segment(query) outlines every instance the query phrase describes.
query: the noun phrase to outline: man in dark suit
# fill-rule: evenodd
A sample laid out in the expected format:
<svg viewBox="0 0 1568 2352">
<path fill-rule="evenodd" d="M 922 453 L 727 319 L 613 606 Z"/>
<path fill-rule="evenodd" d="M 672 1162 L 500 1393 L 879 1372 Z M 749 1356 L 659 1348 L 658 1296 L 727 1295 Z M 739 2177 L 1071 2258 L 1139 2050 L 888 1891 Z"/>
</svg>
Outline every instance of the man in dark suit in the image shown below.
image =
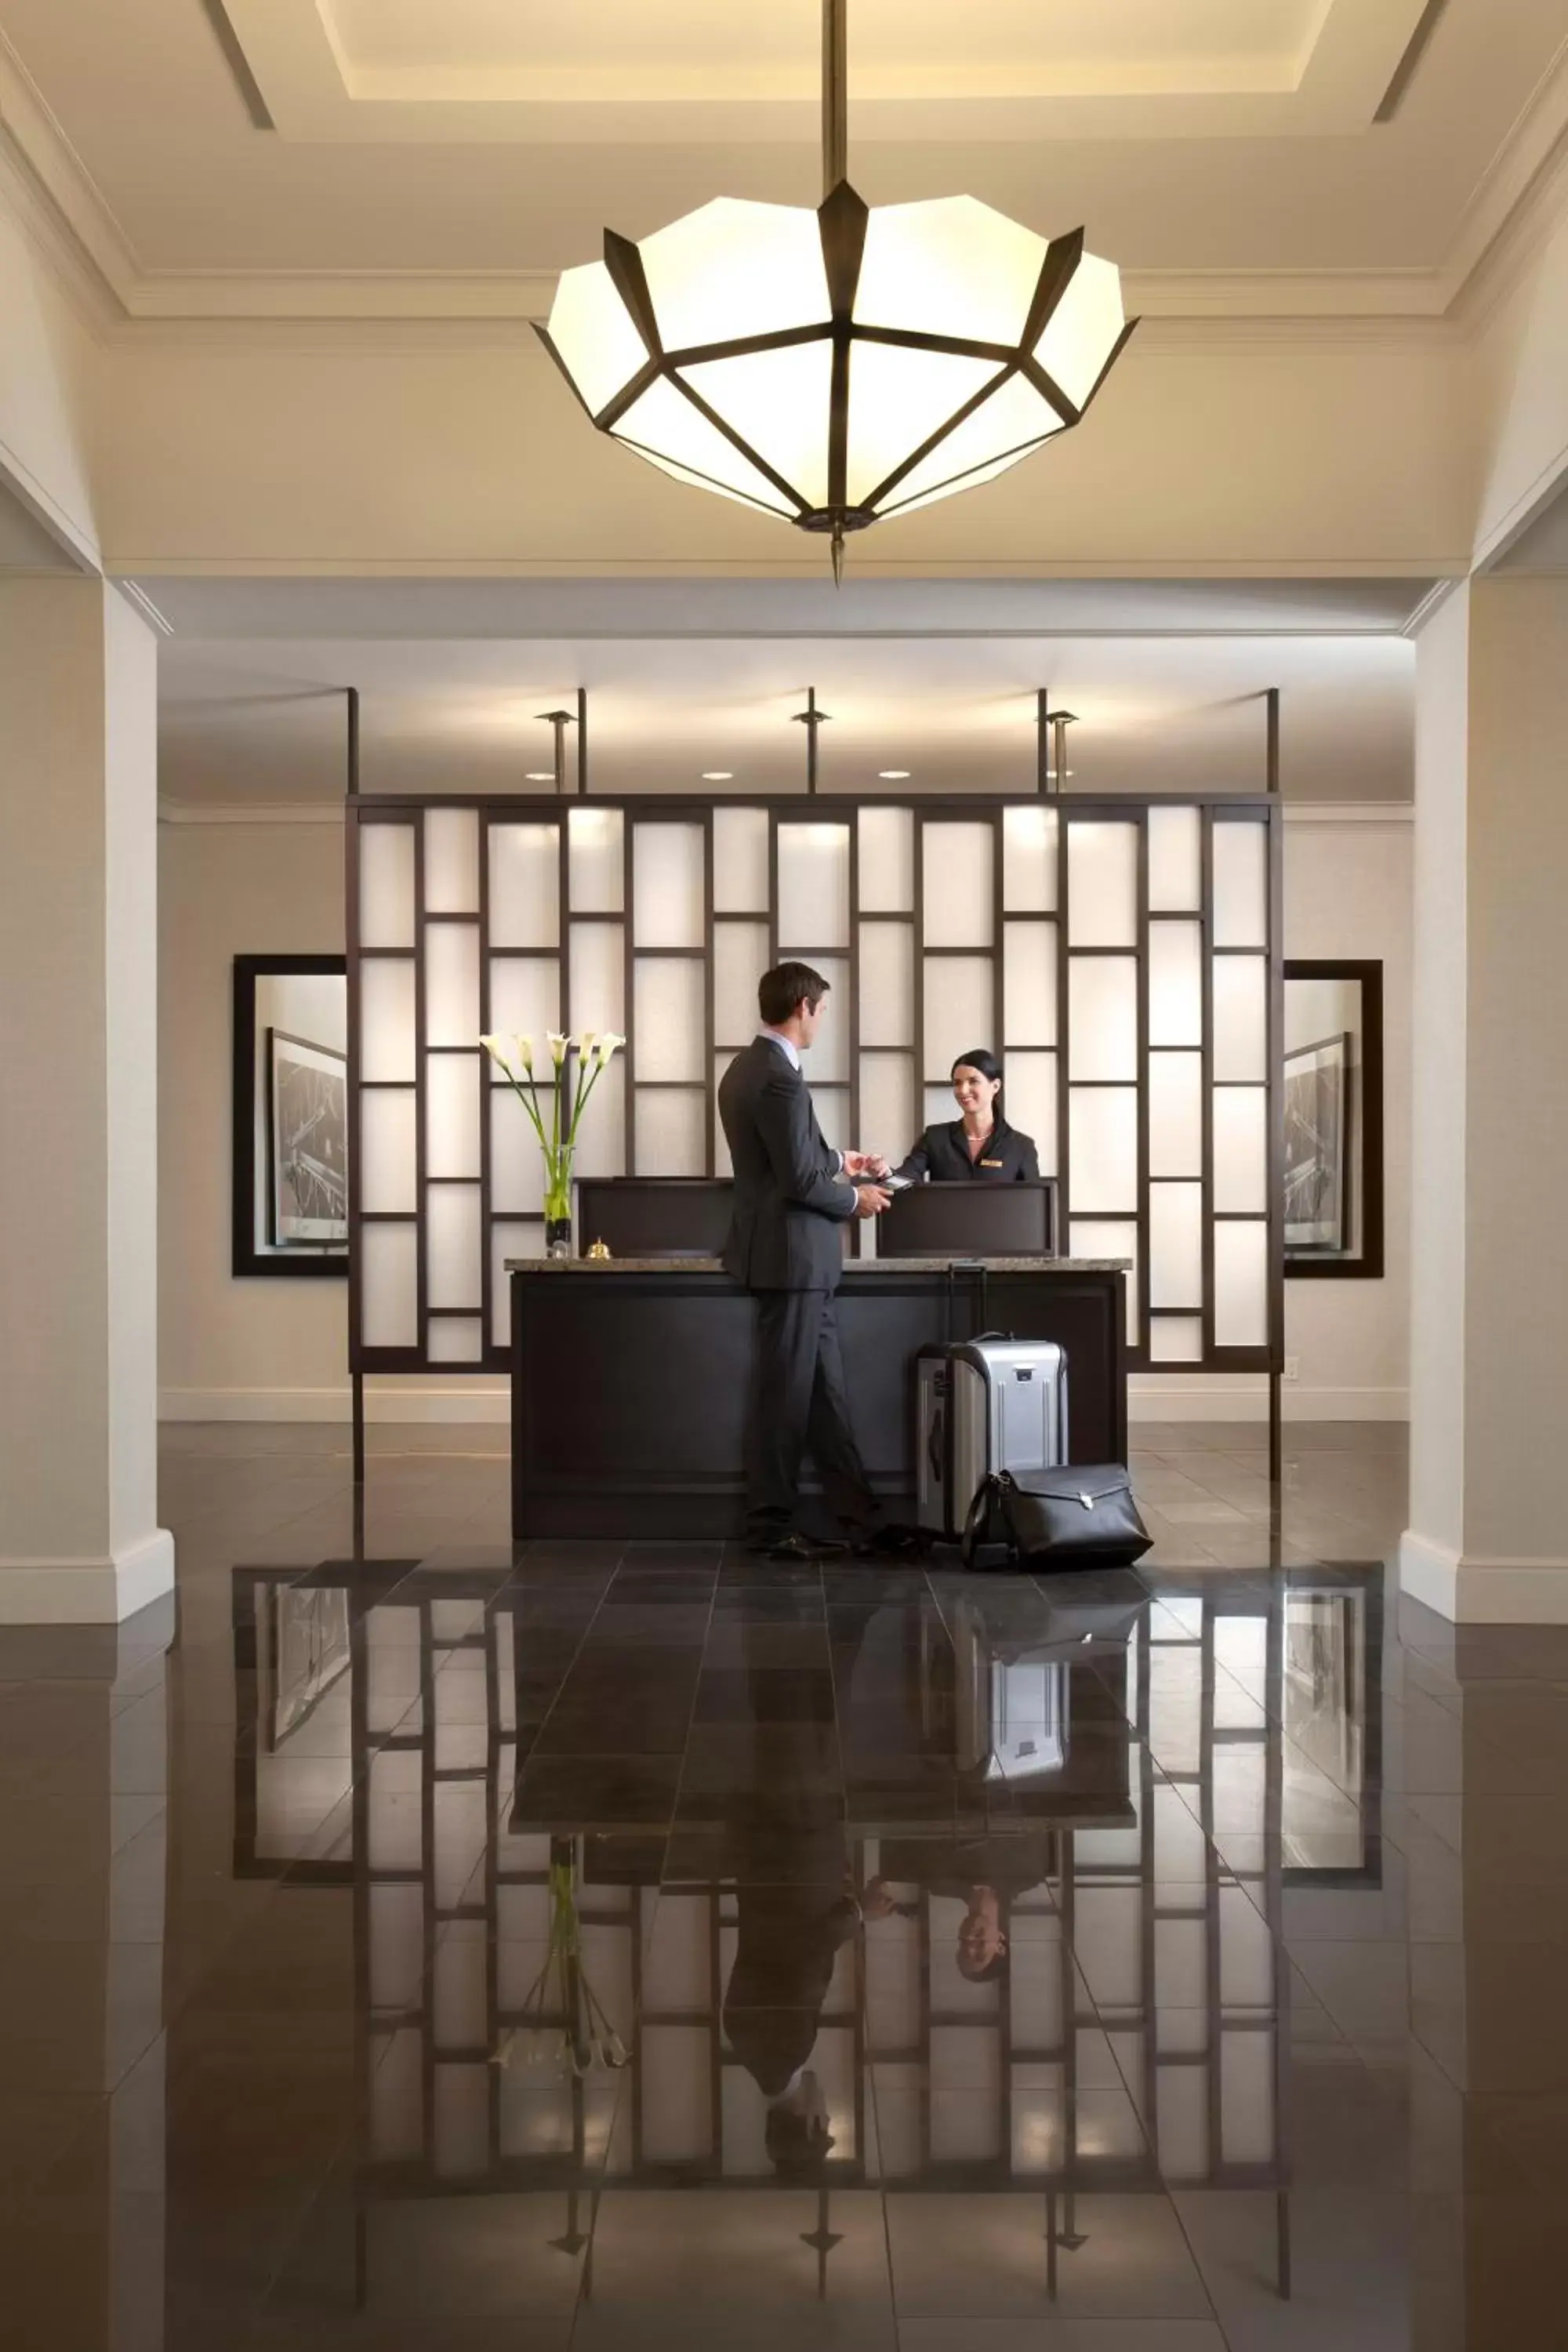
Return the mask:
<svg viewBox="0 0 1568 2352">
<path fill-rule="evenodd" d="M 722 1258 L 727 1271 L 756 1296 L 756 1336 L 748 1435 L 748 1538 L 752 1549 L 803 1560 L 846 1546 L 809 1538 L 797 1527 L 800 1468 L 808 1444 L 837 1516 L 859 1540 L 868 1540 L 876 1507 L 852 1432 L 833 1298 L 842 1273 L 841 1225 L 885 1209 L 890 1195 L 869 1180 L 887 1175 L 887 1161 L 871 1154 L 833 1151 L 823 1138 L 800 1066 L 812 1044 L 828 992 L 826 982 L 805 963 L 786 962 L 765 973 L 759 985 L 760 1034 L 734 1058 L 719 1087 L 719 1107 L 735 1175 L 733 1221 Z"/>
</svg>

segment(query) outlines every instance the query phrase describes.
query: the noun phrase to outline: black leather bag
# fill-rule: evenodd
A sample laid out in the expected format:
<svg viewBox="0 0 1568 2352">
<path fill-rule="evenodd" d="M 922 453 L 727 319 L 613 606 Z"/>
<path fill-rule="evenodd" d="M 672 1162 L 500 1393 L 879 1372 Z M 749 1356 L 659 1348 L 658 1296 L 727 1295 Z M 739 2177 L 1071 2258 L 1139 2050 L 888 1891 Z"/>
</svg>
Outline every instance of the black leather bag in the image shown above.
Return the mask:
<svg viewBox="0 0 1568 2352">
<path fill-rule="evenodd" d="M 1034 1570 L 1131 1565 L 1152 1543 L 1138 1510 L 1126 1468 L 1116 1465 L 1037 1469 L 1016 1475 L 1005 1472 L 986 1477 L 973 1500 L 962 1540 L 964 1566 L 973 1567 L 980 1549 L 1004 1543 L 1015 1561 Z"/>
</svg>

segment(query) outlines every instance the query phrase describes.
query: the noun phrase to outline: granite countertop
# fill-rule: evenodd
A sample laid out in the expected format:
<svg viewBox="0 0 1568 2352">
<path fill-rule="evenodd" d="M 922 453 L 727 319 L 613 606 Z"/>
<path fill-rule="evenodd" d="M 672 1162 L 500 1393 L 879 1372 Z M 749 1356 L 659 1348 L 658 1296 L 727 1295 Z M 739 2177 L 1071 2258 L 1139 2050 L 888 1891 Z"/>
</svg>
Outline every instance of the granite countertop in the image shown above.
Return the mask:
<svg viewBox="0 0 1568 2352">
<path fill-rule="evenodd" d="M 845 1273 L 900 1273 L 980 1269 L 992 1273 L 1078 1274 L 1131 1270 L 1131 1261 L 1109 1258 L 1047 1258 L 1036 1255 L 965 1258 L 918 1256 L 847 1261 Z M 713 1256 L 629 1257 L 613 1258 L 510 1258 L 503 1262 L 507 1271 L 520 1274 L 612 1276 L 617 1273 L 722 1273 L 722 1261 Z"/>
</svg>

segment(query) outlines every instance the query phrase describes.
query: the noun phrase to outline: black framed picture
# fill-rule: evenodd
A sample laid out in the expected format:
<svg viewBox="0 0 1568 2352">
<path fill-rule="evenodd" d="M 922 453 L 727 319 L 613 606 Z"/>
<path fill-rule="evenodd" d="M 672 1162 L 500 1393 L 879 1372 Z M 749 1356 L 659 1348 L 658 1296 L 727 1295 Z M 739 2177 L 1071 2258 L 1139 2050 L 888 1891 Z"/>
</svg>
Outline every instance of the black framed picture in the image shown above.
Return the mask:
<svg viewBox="0 0 1568 2352">
<path fill-rule="evenodd" d="M 342 955 L 278 955 L 236 956 L 233 966 L 232 1110 L 232 1273 L 241 1277 L 347 1279 L 349 1145 L 346 964 Z"/>
<path fill-rule="evenodd" d="M 1288 1051 L 1284 1058 L 1284 1155 L 1285 1241 L 1287 1248 L 1343 1252 L 1348 1243 L 1348 1150 L 1349 1146 L 1351 1040 L 1347 1032 Z"/>
<path fill-rule="evenodd" d="M 268 1189 L 269 1237 L 274 1246 L 348 1244 L 346 1054 L 270 1026 L 267 1031 L 268 1132 Z"/>
</svg>

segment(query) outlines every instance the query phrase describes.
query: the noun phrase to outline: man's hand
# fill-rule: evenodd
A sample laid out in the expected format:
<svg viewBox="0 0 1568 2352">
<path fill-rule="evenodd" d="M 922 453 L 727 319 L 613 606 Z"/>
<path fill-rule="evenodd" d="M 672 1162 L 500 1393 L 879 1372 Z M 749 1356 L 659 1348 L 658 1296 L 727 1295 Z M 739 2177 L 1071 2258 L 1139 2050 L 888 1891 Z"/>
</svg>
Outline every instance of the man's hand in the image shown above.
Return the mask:
<svg viewBox="0 0 1568 2352">
<path fill-rule="evenodd" d="M 890 1163 L 884 1156 L 858 1151 L 848 1151 L 844 1154 L 844 1172 L 851 1178 L 862 1178 L 883 1179 L 890 1173 Z"/>
<path fill-rule="evenodd" d="M 855 1215 L 858 1218 L 869 1218 L 880 1213 L 889 1206 L 892 1195 L 888 1192 L 875 1185 L 863 1184 L 857 1188 Z"/>
</svg>

